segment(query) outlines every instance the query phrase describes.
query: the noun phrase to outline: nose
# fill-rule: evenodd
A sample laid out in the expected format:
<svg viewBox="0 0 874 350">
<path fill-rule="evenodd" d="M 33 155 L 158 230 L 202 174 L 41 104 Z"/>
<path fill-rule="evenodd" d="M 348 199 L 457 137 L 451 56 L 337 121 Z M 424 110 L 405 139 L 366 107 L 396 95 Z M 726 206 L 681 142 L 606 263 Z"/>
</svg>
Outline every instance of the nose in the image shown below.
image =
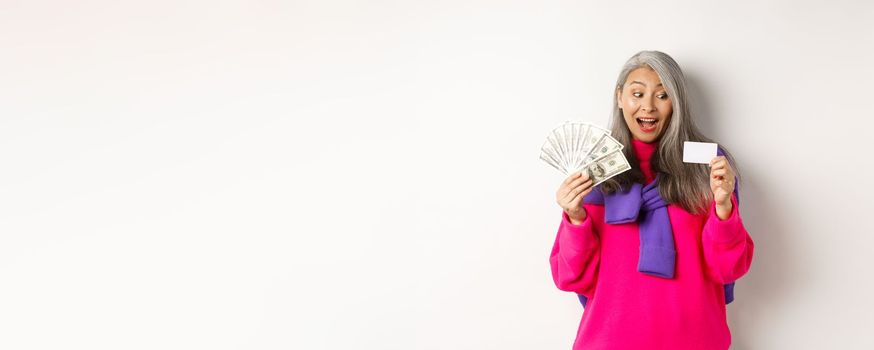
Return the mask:
<svg viewBox="0 0 874 350">
<path fill-rule="evenodd" d="M 651 97 L 642 100 L 641 104 L 641 108 L 644 112 L 649 113 L 651 113 L 655 108 Z"/>
</svg>

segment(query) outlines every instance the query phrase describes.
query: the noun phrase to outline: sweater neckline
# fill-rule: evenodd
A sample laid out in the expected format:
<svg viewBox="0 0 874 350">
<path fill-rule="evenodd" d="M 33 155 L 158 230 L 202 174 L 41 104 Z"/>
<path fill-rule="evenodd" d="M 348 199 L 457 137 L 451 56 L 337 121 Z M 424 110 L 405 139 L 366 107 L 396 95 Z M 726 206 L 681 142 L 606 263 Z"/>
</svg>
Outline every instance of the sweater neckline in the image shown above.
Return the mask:
<svg viewBox="0 0 874 350">
<path fill-rule="evenodd" d="M 632 139 L 632 145 L 634 149 L 638 161 L 643 162 L 649 162 L 652 156 L 658 147 L 658 142 L 647 143 L 636 139 Z"/>
</svg>

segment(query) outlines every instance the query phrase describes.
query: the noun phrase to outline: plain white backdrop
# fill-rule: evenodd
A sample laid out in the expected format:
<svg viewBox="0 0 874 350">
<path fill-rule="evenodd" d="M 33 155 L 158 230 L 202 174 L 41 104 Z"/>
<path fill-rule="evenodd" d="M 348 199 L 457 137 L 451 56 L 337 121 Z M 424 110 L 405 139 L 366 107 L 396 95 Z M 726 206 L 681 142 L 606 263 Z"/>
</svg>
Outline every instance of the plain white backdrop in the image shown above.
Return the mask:
<svg viewBox="0 0 874 350">
<path fill-rule="evenodd" d="M 623 61 L 639 50 L 663 50 L 681 63 L 691 87 L 693 109 L 705 133 L 735 153 L 742 176 L 740 212 L 756 245 L 753 267 L 738 283 L 728 314 L 736 349 L 874 349 L 874 272 L 870 139 L 874 109 L 874 5 L 865 1 L 763 1 L 723 4 L 694 1 L 430 1 L 0 1 L 0 349 L 570 349 L 583 310 L 573 294 L 557 290 L 551 279 L 548 258 L 561 213 L 553 195 L 563 177 L 537 158 L 548 130 L 569 118 L 607 125 L 612 87 Z"/>
</svg>

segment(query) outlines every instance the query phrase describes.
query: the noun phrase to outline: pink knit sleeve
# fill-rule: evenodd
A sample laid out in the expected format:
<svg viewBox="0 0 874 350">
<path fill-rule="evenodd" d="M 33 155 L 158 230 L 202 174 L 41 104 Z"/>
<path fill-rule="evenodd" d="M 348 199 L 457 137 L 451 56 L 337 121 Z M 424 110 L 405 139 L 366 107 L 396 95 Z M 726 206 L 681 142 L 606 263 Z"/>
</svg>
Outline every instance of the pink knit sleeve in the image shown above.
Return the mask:
<svg viewBox="0 0 874 350">
<path fill-rule="evenodd" d="M 558 289 L 565 291 L 577 292 L 591 298 L 593 294 L 597 279 L 600 260 L 600 241 L 594 226 L 592 211 L 587 208 L 588 215 L 581 224 L 575 225 L 570 222 L 566 213 L 562 210 L 562 220 L 557 233 L 550 257 L 550 263 L 554 282 Z"/>
<path fill-rule="evenodd" d="M 722 220 L 717 216 L 715 202 L 711 204 L 710 211 L 702 233 L 703 251 L 709 277 L 721 284 L 731 283 L 739 279 L 748 272 L 752 262 L 754 247 L 754 243 L 744 226 L 739 213 L 736 195 L 732 193 L 731 199 L 732 205 L 732 210 L 727 220 Z"/>
</svg>

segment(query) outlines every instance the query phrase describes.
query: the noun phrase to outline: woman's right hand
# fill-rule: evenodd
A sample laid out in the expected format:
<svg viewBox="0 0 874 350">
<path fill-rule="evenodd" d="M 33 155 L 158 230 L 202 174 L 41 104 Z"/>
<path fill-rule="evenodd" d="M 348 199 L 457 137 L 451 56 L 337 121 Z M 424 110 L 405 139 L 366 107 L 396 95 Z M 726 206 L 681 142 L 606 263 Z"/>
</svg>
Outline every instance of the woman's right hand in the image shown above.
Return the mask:
<svg viewBox="0 0 874 350">
<path fill-rule="evenodd" d="M 585 208 L 581 205 L 582 199 L 592 191 L 592 181 L 589 177 L 587 172 L 576 172 L 563 181 L 556 194 L 557 202 L 567 214 L 572 224 L 579 225 L 586 219 L 587 215 Z"/>
</svg>

